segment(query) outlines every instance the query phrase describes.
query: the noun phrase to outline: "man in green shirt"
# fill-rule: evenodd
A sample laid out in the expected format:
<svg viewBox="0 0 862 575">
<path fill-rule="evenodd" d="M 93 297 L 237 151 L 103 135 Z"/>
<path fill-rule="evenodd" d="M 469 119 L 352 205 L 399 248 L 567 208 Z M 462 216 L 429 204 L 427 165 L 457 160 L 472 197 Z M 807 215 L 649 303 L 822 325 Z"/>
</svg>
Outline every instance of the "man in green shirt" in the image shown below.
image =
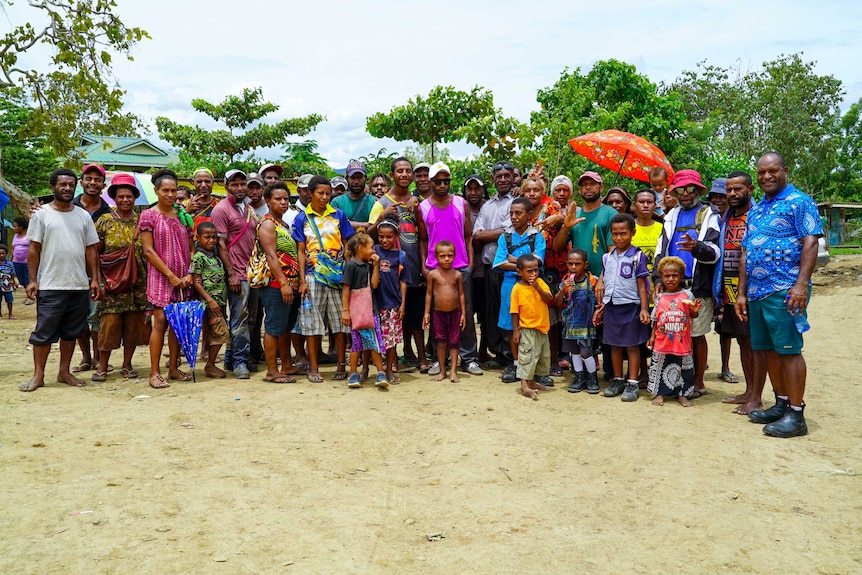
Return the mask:
<svg viewBox="0 0 862 575">
<path fill-rule="evenodd" d="M 553 244 L 554 251 L 567 250 L 570 243 L 572 248 L 583 248 L 588 254 L 589 271 L 596 276 L 600 275 L 603 269 L 602 258 L 612 244 L 610 229 L 610 220 L 617 214 L 616 210 L 602 203 L 603 182 L 600 174 L 587 170 L 578 180 L 579 190 L 583 203 L 583 207 L 579 207 L 573 202 L 569 205 L 561 232 L 555 238 Z"/>
<path fill-rule="evenodd" d="M 330 205 L 343 211 L 355 231 L 367 228 L 370 214 L 376 199 L 365 191 L 367 177 L 365 164 L 353 159 L 348 165 L 346 170 L 348 187 L 347 192 L 331 200 Z"/>
</svg>

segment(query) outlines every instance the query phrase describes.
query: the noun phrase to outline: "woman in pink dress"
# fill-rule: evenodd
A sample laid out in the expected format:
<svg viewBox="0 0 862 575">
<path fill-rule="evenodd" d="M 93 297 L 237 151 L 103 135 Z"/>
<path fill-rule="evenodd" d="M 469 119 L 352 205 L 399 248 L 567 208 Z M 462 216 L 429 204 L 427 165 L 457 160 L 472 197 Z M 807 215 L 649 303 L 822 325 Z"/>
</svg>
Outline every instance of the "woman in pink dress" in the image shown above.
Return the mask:
<svg viewBox="0 0 862 575">
<path fill-rule="evenodd" d="M 152 181 L 159 200 L 155 206 L 142 212 L 139 221 L 140 238 L 148 264 L 147 281 L 147 298 L 154 307 L 152 331 L 150 341 L 150 353 L 151 369 L 149 383 L 152 388 L 162 388 L 170 386 L 160 373 L 160 359 L 164 342 L 164 333 L 168 330 L 169 360 L 168 378 L 188 381 L 192 377 L 178 369 L 179 343 L 173 331 L 168 329 L 164 308 L 169 304 L 188 299 L 191 294 L 192 277 L 189 273 L 191 257 L 193 232 L 191 227 L 184 224 L 175 206 L 177 190 L 177 175 L 170 170 L 162 169 L 153 174 Z"/>
</svg>

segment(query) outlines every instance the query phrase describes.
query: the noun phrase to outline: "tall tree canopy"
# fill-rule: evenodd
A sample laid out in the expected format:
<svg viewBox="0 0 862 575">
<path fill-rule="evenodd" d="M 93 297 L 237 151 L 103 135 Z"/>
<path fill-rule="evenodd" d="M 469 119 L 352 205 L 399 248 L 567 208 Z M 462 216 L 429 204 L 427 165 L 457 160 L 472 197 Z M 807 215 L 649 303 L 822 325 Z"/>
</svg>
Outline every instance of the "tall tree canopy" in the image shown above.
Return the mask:
<svg viewBox="0 0 862 575">
<path fill-rule="evenodd" d="M 240 154 L 257 149 L 284 145 L 292 135 L 306 135 L 325 119 L 321 115 L 313 114 L 300 118 L 286 119 L 274 124 L 258 123 L 251 127 L 255 122 L 279 109 L 277 105 L 263 100 L 262 89 L 258 88 L 245 88 L 240 96 L 229 95 L 220 103 L 214 104 L 202 99 L 191 100 L 194 109 L 225 125 L 227 129 L 208 130 L 195 126 L 182 125 L 165 117 L 157 117 L 156 124 L 160 137 L 180 148 L 181 152 L 202 162 L 214 169 L 218 169 L 223 165 L 230 168 Z"/>
</svg>

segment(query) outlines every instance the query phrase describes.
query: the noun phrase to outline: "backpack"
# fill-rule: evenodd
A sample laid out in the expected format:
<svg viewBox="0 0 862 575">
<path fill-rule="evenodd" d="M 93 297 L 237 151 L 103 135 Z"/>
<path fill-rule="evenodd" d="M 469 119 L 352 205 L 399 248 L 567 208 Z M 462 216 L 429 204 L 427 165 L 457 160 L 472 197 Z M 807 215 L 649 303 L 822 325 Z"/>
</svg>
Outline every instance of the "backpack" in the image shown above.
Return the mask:
<svg viewBox="0 0 862 575">
<path fill-rule="evenodd" d="M 537 233 L 530 234 L 527 236 L 527 240 L 523 241 L 519 244 L 513 245 L 512 241 L 513 234 L 510 232 L 505 232 L 504 235 L 508 253 L 512 254 L 513 250 L 517 249 L 529 244 L 530 248 L 530 253 L 535 253 L 535 244 Z"/>
</svg>

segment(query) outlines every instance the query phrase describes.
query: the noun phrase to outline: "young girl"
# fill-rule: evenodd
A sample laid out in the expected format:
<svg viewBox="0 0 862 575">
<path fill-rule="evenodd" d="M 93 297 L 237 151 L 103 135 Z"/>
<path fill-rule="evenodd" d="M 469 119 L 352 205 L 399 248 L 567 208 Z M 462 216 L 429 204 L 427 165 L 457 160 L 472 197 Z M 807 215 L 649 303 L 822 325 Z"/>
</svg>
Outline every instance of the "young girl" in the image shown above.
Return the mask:
<svg viewBox="0 0 862 575">
<path fill-rule="evenodd" d="M 597 374 L 597 366 L 595 358 L 596 334 L 593 320 L 596 304 L 594 291 L 597 280 L 588 270 L 587 255 L 583 249 L 576 248 L 569 251 L 566 262 L 568 273 L 560 284 L 555 299 L 556 306 L 561 307 L 564 324 L 562 346 L 562 351 L 571 355 L 573 369 L 575 373 L 573 381 L 568 387 L 568 392 L 575 393 L 585 390 L 592 395 L 600 392 Z"/>
<path fill-rule="evenodd" d="M 381 354 L 385 349 L 379 321 L 379 314 L 375 298 L 371 297 L 374 310 L 374 327 L 357 329 L 352 327 L 354 323 L 351 319 L 350 299 L 351 291 L 366 288 L 376 289 L 380 282 L 380 257 L 375 253 L 373 239 L 368 235 L 361 232 L 352 237 L 348 243 L 347 250 L 351 257 L 345 266 L 342 277 L 342 325 L 351 326 L 352 345 L 350 356 L 350 373 L 348 381 L 348 388 L 361 388 L 361 379 L 357 369 L 360 356 L 364 350 L 370 350 L 374 364 L 377 369 L 376 386 L 380 388 L 387 388 L 389 384 L 382 362 Z"/>
<path fill-rule="evenodd" d="M 379 316 L 381 332 L 386 353 L 385 365 L 387 380 L 393 384 L 401 383 L 396 374 L 398 359 L 395 347 L 403 341 L 402 324 L 405 308 L 406 289 L 410 281 L 408 268 L 404 265 L 406 254 L 397 247 L 396 243 L 400 230 L 400 223 L 393 217 L 386 217 L 378 226 L 378 245 L 374 245 L 374 250 L 379 259 L 380 282 L 375 291 L 375 297 L 381 308 Z"/>
<path fill-rule="evenodd" d="M 151 178 L 159 201 L 154 207 L 143 211 L 140 216 L 138 227 L 144 254 L 148 262 L 147 279 L 147 298 L 153 305 L 153 323 L 150 341 L 150 353 L 151 367 L 149 383 L 152 388 L 163 388 L 169 385 L 161 375 L 159 364 L 164 342 L 165 331 L 169 331 L 168 341 L 169 349 L 169 378 L 184 381 L 191 381 L 191 376 L 178 370 L 179 344 L 173 330 L 168 330 L 164 309 L 168 304 L 188 299 L 191 294 L 192 277 L 189 271 L 193 237 L 192 228 L 184 225 L 175 206 L 177 185 L 177 175 L 168 169 L 160 169 Z"/>
<path fill-rule="evenodd" d="M 649 392 L 655 395 L 652 405 L 663 406 L 664 397 L 676 397 L 682 406 L 687 407 L 692 405 L 688 399 L 694 391 L 694 362 L 692 352 L 691 329 L 691 319 L 697 317 L 701 304 L 689 290 L 682 290 L 680 286 L 685 274 L 685 264 L 679 257 L 663 257 L 658 264 L 658 272 L 665 290 L 659 295 L 652 313 L 652 334 L 646 346 L 652 350 L 652 365 L 650 371 Z"/>
<path fill-rule="evenodd" d="M 611 236 L 615 248 L 603 256 L 603 271 L 600 277 L 604 286 L 604 294 L 597 315 L 605 321 L 604 342 L 612 347 L 612 358 L 614 378 L 604 393 L 604 397 L 613 397 L 622 394 L 621 401 L 632 402 L 639 398 L 638 372 L 640 365 L 640 345 L 649 339 L 649 326 L 650 320 L 646 279 L 648 275 L 645 255 L 631 243 L 635 232 L 635 219 L 629 214 L 617 214 L 610 220 Z M 628 381 L 623 372 L 623 355 L 625 351 L 628 361 Z"/>
</svg>

